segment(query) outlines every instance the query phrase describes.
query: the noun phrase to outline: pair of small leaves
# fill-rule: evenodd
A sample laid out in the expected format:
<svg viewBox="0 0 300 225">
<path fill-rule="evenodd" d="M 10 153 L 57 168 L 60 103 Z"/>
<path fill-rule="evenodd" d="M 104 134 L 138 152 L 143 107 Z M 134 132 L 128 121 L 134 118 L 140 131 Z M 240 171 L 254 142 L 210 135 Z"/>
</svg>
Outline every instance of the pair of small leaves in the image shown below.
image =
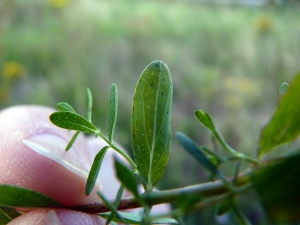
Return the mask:
<svg viewBox="0 0 300 225">
<path fill-rule="evenodd" d="M 173 88 L 171 76 L 170 72 L 166 64 L 160 61 L 154 61 L 148 65 L 142 73 L 136 86 L 133 102 L 132 115 L 132 140 L 135 159 L 139 172 L 139 174 L 146 191 L 151 191 L 163 175 L 168 161 L 171 141 L 171 129 L 170 122 Z"/>
<path fill-rule="evenodd" d="M 92 107 L 92 95 L 89 89 L 87 89 L 88 97 L 88 106 L 87 119 L 77 114 L 75 110 L 68 103 L 62 102 L 57 105 L 59 112 L 53 113 L 50 117 L 51 122 L 57 126 L 63 128 L 70 130 L 76 130 L 76 132 L 67 146 L 65 151 L 68 151 L 72 146 L 81 131 L 92 134 L 99 134 L 100 131 L 95 127 L 91 121 Z M 110 95 L 110 107 L 109 118 L 108 141 L 112 144 L 114 130 L 115 128 L 117 116 L 118 100 L 118 95 L 117 88 L 114 83 L 111 88 Z M 92 165 L 91 171 L 90 171 L 86 185 L 86 194 L 89 195 L 93 189 L 104 157 L 107 150 L 109 146 L 106 146 L 97 154 Z"/>
</svg>

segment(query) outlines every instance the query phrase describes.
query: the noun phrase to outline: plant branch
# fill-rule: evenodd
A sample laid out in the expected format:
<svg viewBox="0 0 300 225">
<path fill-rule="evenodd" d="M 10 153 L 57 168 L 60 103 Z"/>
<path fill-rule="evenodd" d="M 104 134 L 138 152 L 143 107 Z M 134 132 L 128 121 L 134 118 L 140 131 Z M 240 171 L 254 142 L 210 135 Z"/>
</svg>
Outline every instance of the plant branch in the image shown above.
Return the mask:
<svg viewBox="0 0 300 225">
<path fill-rule="evenodd" d="M 217 201 L 219 201 L 218 195 L 220 199 L 224 199 L 220 195 L 228 194 L 231 190 L 225 185 L 223 181 L 219 180 L 217 181 L 204 183 L 175 189 L 160 191 L 154 191 L 150 193 L 144 194 L 141 195 L 141 198 L 150 205 L 155 205 L 163 203 L 171 203 L 183 196 L 193 194 L 199 195 L 204 199 L 203 203 L 199 202 L 199 206 L 206 204 L 213 205 Z M 100 202 L 98 203 L 90 204 L 71 207 L 68 209 L 76 210 L 88 213 L 94 214 L 111 211 L 105 206 L 105 204 Z M 129 197 L 123 198 L 120 202 L 118 209 L 119 210 L 129 209 L 141 207 L 139 203 L 131 196 Z M 242 187 L 249 186 L 250 182 L 249 178 L 247 174 L 239 177 L 236 184 L 238 187 Z M 215 200 L 209 200 L 210 197 L 215 197 Z M 115 200 L 111 200 L 112 204 Z M 234 178 L 230 178 L 231 181 Z"/>
</svg>

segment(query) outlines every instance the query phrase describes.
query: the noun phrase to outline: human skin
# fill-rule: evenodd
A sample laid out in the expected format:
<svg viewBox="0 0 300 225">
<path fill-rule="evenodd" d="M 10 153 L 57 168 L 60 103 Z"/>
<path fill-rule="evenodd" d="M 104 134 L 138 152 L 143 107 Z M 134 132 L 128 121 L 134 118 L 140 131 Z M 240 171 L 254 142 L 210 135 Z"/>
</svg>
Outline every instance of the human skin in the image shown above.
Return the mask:
<svg viewBox="0 0 300 225">
<path fill-rule="evenodd" d="M 103 191 L 107 198 L 112 199 L 115 197 L 120 184 L 116 178 L 113 168 L 113 155 L 116 153 L 110 148 L 105 157 L 93 192 L 88 196 L 85 195 L 85 187 L 87 176 L 95 155 L 105 144 L 103 140 L 92 137 L 88 138 L 80 134 L 70 151 L 65 152 L 65 148 L 74 133 L 57 127 L 52 124 L 49 119 L 49 115 L 55 111 L 54 109 L 41 106 L 33 106 L 25 105 L 11 107 L 0 111 L 0 183 L 20 186 L 40 192 L 55 199 L 65 206 L 71 206 L 97 202 L 101 201 L 95 191 Z M 106 223 L 98 216 L 70 210 L 58 209 L 45 209 L 25 209 L 26 213 L 13 220 L 8 224 L 45 225 L 43 224 L 72 225 L 100 225 Z M 166 211 L 166 206 L 159 210 Z"/>
</svg>

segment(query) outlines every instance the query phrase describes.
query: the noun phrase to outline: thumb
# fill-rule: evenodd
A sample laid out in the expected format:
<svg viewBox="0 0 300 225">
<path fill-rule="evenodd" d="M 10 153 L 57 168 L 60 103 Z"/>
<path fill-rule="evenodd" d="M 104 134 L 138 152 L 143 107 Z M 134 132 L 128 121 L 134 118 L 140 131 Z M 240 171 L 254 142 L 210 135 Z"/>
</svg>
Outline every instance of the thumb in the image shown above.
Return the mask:
<svg viewBox="0 0 300 225">
<path fill-rule="evenodd" d="M 84 160 L 83 149 L 87 150 L 86 140 L 82 135 L 67 154 L 64 149 L 71 138 L 73 134 L 65 130 L 54 126 L 49 120 L 49 116 L 53 111 L 53 109 L 39 106 L 17 106 L 3 110 L 0 114 L 0 183 L 16 185 L 28 188 L 42 193 L 55 199 L 65 206 L 70 206 L 100 201 L 95 192 L 88 196 L 85 195 L 85 185 L 89 168 L 85 165 Z M 100 189 L 100 185 L 98 185 L 98 190 Z"/>
</svg>

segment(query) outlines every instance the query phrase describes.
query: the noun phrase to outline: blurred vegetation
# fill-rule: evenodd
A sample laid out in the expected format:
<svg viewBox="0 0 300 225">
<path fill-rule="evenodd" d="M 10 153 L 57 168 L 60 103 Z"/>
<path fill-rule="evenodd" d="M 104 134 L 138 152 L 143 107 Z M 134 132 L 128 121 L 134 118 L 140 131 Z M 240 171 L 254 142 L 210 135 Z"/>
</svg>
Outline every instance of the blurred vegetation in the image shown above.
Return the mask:
<svg viewBox="0 0 300 225">
<path fill-rule="evenodd" d="M 31 0 L 1 0 L 0 8 L 0 108 L 18 104 L 37 104 L 55 107 L 58 102 L 65 101 L 73 105 L 76 110 L 85 116 L 87 102 L 86 87 L 90 88 L 94 97 L 93 121 L 104 131 L 107 127 L 110 84 L 116 83 L 119 91 L 119 111 L 116 134 L 116 139 L 130 151 L 131 147 L 130 130 L 131 109 L 133 93 L 137 80 L 145 66 L 155 59 L 163 60 L 171 70 L 174 84 L 174 94 L 172 118 L 172 132 L 183 131 L 200 144 L 213 148 L 209 132 L 196 121 L 193 115 L 194 110 L 201 108 L 212 115 L 218 128 L 226 139 L 234 148 L 251 156 L 255 155 L 260 130 L 270 117 L 275 108 L 280 96 L 278 89 L 282 82 L 289 81 L 299 69 L 300 47 L 300 21 L 299 6 L 268 6 L 256 8 L 252 7 L 211 5 L 171 1 L 157 2 L 135 1 Z M 209 180 L 207 173 L 181 149 L 174 137 L 167 173 L 160 183 L 160 188 L 173 188 Z M 215 224 L 211 221 L 205 222 L 205 218 L 211 218 L 214 209 L 207 209 L 195 215 L 202 220 L 204 224 Z M 250 209 L 254 221 L 260 212 Z M 248 209 L 251 201 L 257 206 L 254 200 L 248 200 L 244 208 Z M 225 170 L 230 174 L 234 168 L 229 165 Z"/>
</svg>

